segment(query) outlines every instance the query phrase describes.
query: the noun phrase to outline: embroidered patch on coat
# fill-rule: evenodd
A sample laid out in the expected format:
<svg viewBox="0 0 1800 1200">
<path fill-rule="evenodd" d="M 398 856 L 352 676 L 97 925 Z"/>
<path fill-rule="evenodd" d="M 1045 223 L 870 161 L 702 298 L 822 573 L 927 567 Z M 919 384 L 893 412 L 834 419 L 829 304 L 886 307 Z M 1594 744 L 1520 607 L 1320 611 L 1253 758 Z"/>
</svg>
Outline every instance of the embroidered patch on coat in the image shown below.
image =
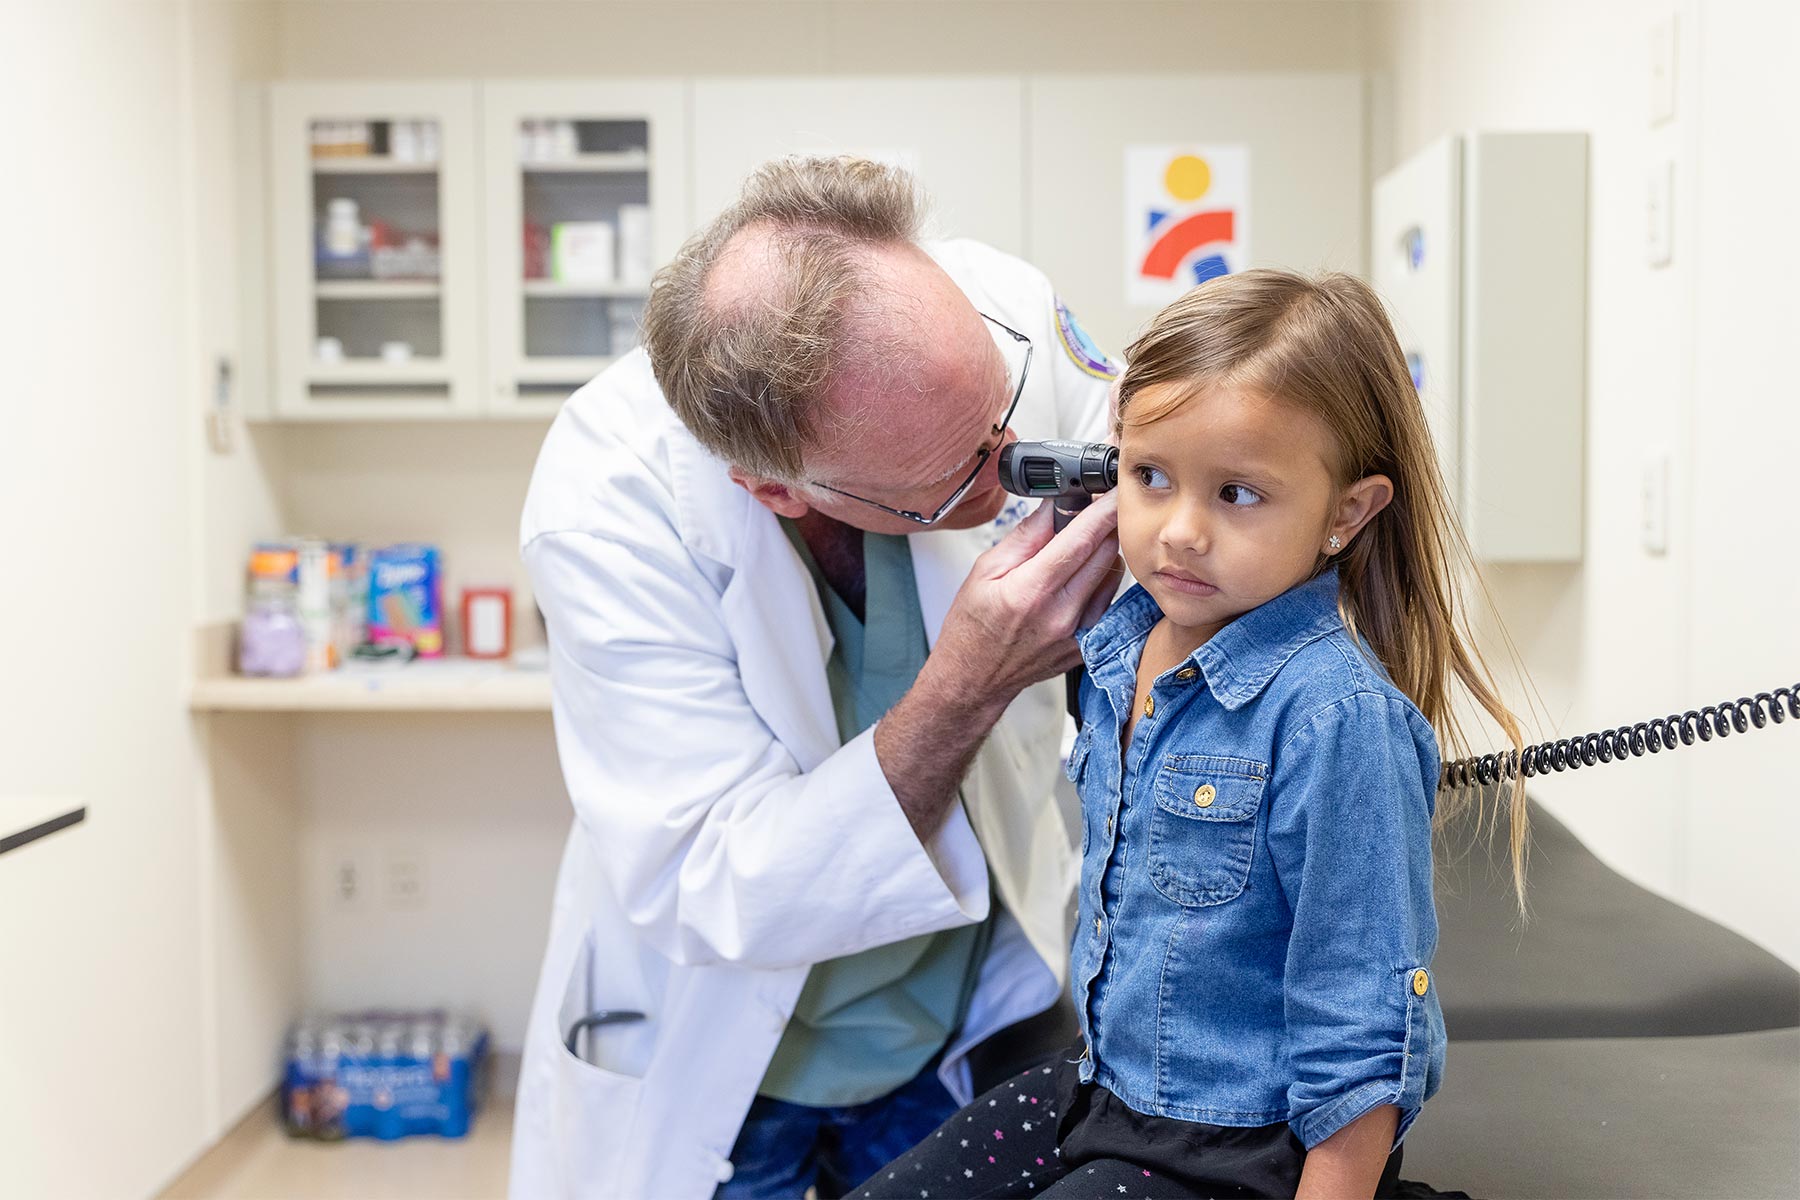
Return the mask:
<svg viewBox="0 0 1800 1200">
<path fill-rule="evenodd" d="M 1081 326 L 1067 306 L 1058 298 L 1055 303 L 1057 328 L 1061 345 L 1071 360 L 1080 369 L 1093 377 L 1111 380 L 1119 375 L 1121 369 L 1094 341 Z"/>
</svg>

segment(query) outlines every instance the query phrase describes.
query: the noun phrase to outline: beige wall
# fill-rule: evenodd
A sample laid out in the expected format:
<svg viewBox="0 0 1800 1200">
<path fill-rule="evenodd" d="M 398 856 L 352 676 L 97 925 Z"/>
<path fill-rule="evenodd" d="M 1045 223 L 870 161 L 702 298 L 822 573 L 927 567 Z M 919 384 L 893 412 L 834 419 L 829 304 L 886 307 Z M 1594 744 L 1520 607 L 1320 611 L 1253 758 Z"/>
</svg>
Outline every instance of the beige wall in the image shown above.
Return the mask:
<svg viewBox="0 0 1800 1200">
<path fill-rule="evenodd" d="M 1783 390 L 1797 310 L 1790 282 L 1800 265 L 1798 243 L 1778 234 L 1797 184 L 1791 155 L 1777 152 L 1796 106 L 1792 72 L 1800 10 L 1779 0 L 1686 0 L 1672 5 L 1631 0 L 1519 0 L 1507 4 L 1432 0 L 1385 6 L 1370 38 L 1393 135 L 1378 171 L 1444 134 L 1469 129 L 1585 129 L 1591 133 L 1586 559 L 1576 567 L 1511 567 L 1489 573 L 1494 594 L 1545 705 L 1540 727 L 1551 737 L 1644 718 L 1800 678 L 1800 628 L 1793 620 L 1800 568 L 1792 547 L 1793 513 L 1772 498 L 1793 472 L 1800 417 Z M 1792 861 L 1800 836 L 1792 726 L 1661 758 L 1543 780 L 1534 789 L 1612 865 L 1800 962 Z M 1672 10 L 1678 16 L 1677 117 L 1652 129 L 1648 109 L 1651 22 Z M 1669 267 L 1651 268 L 1645 258 L 1646 179 L 1653 161 L 1676 161 L 1674 256 Z M 1672 466 L 1670 553 L 1657 558 L 1639 546 L 1642 468 L 1665 452 Z"/>
<path fill-rule="evenodd" d="M 189 188 L 188 5 L 150 0 L 87 0 L 9 10 L 0 44 L 0 110 L 9 114 L 7 185 L 0 191 L 0 262 L 4 262 L 5 434 L 0 439 L 0 543 L 7 553 L 0 622 L 7 632 L 0 703 L 0 796 L 50 795 L 88 806 L 88 822 L 0 859 L 0 1130 L 0 1195 L 141 1195 L 174 1169 L 204 1138 L 200 862 L 196 753 L 183 707 L 196 544 L 189 530 L 195 451 L 190 437 Z"/>
<path fill-rule="evenodd" d="M 280 9 L 281 73 L 294 78 L 379 78 L 425 76 L 602 76 L 618 74 L 965 73 L 1052 71 L 1332 70 L 1362 66 L 1366 25 L 1362 5 L 1351 0 L 816 0 L 468 0 L 283 0 Z"/>
</svg>

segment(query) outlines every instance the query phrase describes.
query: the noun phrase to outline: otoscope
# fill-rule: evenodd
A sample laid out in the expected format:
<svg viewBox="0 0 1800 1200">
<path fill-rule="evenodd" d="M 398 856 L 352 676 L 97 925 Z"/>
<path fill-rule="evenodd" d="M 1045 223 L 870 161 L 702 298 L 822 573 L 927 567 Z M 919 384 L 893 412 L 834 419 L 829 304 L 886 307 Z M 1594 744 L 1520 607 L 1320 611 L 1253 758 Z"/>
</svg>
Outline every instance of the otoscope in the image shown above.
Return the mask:
<svg viewBox="0 0 1800 1200">
<path fill-rule="evenodd" d="M 1008 492 L 1026 498 L 1052 499 L 1055 531 L 1060 531 L 1097 495 L 1110 490 L 1117 485 L 1118 448 L 1109 444 L 1055 441 L 1014 442 L 1001 449 L 998 466 L 1001 485 Z"/>
<path fill-rule="evenodd" d="M 1002 488 L 1015 495 L 1028 498 L 1049 498 L 1053 506 L 1053 529 L 1060 532 L 1097 495 L 1112 489 L 1117 483 L 1118 448 L 1104 443 L 1084 443 L 1055 440 L 1011 443 L 1001 450 L 997 467 Z M 1079 689 L 1083 668 L 1078 666 L 1066 674 L 1066 708 L 1080 726 Z"/>
</svg>

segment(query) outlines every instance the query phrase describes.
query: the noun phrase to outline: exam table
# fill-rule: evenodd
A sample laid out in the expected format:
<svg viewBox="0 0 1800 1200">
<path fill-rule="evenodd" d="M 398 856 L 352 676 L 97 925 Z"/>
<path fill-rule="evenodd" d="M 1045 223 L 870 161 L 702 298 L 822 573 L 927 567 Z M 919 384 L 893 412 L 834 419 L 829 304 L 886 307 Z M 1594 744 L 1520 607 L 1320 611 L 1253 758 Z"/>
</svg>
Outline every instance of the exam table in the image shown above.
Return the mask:
<svg viewBox="0 0 1800 1200">
<path fill-rule="evenodd" d="M 1408 1139 L 1403 1176 L 1486 1198 L 1800 1197 L 1800 973 L 1738 934 L 1626 880 L 1597 859 L 1566 827 L 1534 802 L 1528 884 L 1532 921 L 1519 931 L 1503 837 L 1492 844 L 1453 825 L 1440 837 L 1437 895 L 1441 934 L 1435 965 L 1450 1041 L 1443 1086 Z"/>
</svg>

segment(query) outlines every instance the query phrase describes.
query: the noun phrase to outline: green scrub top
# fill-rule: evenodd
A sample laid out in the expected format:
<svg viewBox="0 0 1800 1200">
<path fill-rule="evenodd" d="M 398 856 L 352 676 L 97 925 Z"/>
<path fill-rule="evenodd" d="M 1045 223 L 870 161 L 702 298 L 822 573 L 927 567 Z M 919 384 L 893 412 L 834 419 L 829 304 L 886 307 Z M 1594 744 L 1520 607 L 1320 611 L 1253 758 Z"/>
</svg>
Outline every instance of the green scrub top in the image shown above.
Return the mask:
<svg viewBox="0 0 1800 1200">
<path fill-rule="evenodd" d="M 962 1022 L 993 932 L 991 920 L 917 937 L 813 965 L 758 1092 L 771 1098 L 816 1107 L 844 1107 L 878 1099 L 914 1078 L 945 1046 Z M 839 735 L 847 742 L 875 723 L 913 684 L 928 652 L 908 541 L 904 536 L 863 533 L 866 586 L 865 613 L 861 619 L 827 582 L 795 526 L 784 518 L 781 524 L 811 574 L 835 642 L 826 666 Z"/>
</svg>

